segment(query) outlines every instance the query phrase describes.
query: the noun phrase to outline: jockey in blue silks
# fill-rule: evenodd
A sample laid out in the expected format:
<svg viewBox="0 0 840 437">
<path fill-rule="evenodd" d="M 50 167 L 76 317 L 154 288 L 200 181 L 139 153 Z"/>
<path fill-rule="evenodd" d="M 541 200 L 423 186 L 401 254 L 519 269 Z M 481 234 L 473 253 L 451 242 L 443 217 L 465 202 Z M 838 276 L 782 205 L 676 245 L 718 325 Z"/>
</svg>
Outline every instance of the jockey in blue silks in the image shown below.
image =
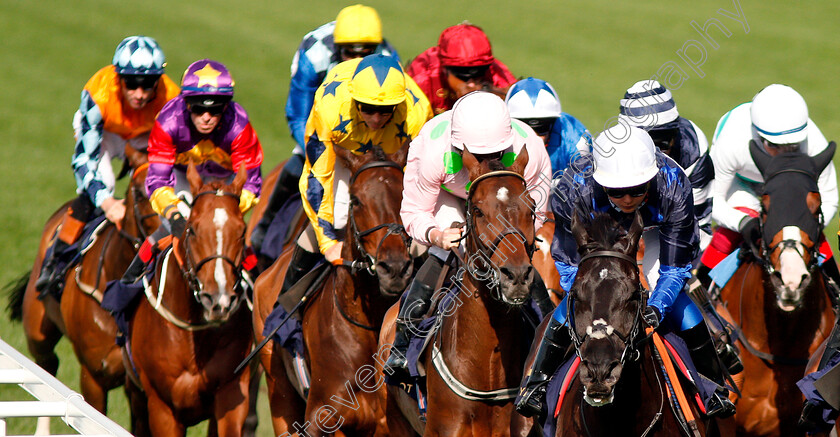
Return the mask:
<svg viewBox="0 0 840 437">
<path fill-rule="evenodd" d="M 570 290 L 575 279 L 579 257 L 576 242 L 571 230 L 573 214 L 591 218 L 596 213 L 608 213 L 624 228 L 628 230 L 637 210 L 641 215 L 645 227 L 658 229 L 659 261 L 658 278 L 643 313 L 644 322 L 655 328 L 663 321 L 683 338 L 692 354 L 694 363 L 700 373 L 722 385 L 723 375 L 710 334 L 700 311 L 683 290 L 699 246 L 698 226 L 693 211 L 692 189 L 687 176 L 675 161 L 656 149 L 650 135 L 642 129 L 621 123 L 608 129 L 595 139 L 592 154 L 583 155 L 571 163 L 558 182 L 551 198 L 551 206 L 555 216 L 555 235 L 552 245 L 552 255 L 561 277 L 561 288 Z M 549 379 L 561 362 L 571 341 L 567 331 L 567 294 L 554 312 L 539 346 L 531 369 L 527 371 L 516 404 L 517 411 L 526 416 L 538 415 L 544 408 L 545 388 Z M 726 390 L 722 387 L 707 402 L 707 414 L 721 416 L 734 414 L 735 408 L 728 398 Z"/>
<path fill-rule="evenodd" d="M 547 81 L 530 77 L 520 80 L 512 85 L 505 98 L 511 117 L 527 123 L 541 137 L 546 146 L 551 162 L 553 178 L 558 178 L 570 163 L 582 152 L 589 152 L 589 145 L 591 140 L 589 132 L 581 122 L 570 114 L 563 112 L 560 101 L 553 87 Z"/>
</svg>

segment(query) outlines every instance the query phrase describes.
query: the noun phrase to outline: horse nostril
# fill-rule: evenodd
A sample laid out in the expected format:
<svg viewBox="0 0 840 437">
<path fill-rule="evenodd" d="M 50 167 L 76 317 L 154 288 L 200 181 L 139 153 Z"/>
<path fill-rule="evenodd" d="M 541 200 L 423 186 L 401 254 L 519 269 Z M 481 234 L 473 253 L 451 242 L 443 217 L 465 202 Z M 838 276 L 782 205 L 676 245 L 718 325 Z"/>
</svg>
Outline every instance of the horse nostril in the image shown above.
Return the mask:
<svg viewBox="0 0 840 437">
<path fill-rule="evenodd" d="M 388 263 L 387 263 L 383 261 L 380 261 L 376 263 L 376 269 L 380 272 L 386 274 L 390 273 L 392 269 L 391 268 Z"/>
</svg>

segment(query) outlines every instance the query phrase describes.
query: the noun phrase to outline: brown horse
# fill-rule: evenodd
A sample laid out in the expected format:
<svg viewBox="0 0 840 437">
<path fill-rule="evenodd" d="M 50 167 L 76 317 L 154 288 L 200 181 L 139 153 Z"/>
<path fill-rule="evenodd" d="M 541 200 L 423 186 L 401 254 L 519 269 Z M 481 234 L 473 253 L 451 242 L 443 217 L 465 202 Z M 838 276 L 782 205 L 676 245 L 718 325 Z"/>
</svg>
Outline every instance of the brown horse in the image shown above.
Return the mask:
<svg viewBox="0 0 840 437">
<path fill-rule="evenodd" d="M 555 306 L 559 304 L 565 293 L 560 286 L 560 276 L 555 265 L 551 252 L 551 245 L 554 235 L 554 229 L 555 225 L 553 212 L 546 212 L 547 219 L 545 223 L 537 232 L 537 238 L 536 249 L 532 257 L 532 264 L 542 278 L 547 288 L 550 298 Z"/>
<path fill-rule="evenodd" d="M 145 153 L 126 147 L 127 164 L 134 169 L 125 200 L 126 214 L 119 228 L 106 220 L 94 244 L 85 251 L 79 264 L 67 273 L 60 302 L 52 294 L 41 300 L 34 284 L 39 274 L 44 254 L 69 204 L 65 204 L 50 219 L 45 227 L 33 270 L 27 273 L 28 281 L 14 291 L 13 300 L 21 306 L 13 310 L 21 313 L 29 350 L 37 364 L 52 374 L 56 372 L 59 362 L 53 349 L 63 334 L 68 338 L 80 363 L 80 381 L 81 391 L 86 401 L 104 413 L 107 406 L 107 392 L 123 384 L 125 375 L 119 348 L 115 342 L 117 328 L 110 314 L 99 306 L 106 281 L 119 278 L 126 269 L 142 239 L 159 225 L 158 216 L 151 209 L 144 186 L 147 169 Z"/>
<path fill-rule="evenodd" d="M 740 250 L 751 253 L 721 291 L 720 298 L 731 320 L 739 326 L 741 334 L 739 341 L 744 367 L 741 399 L 737 403 L 736 421 L 740 435 L 757 436 L 782 436 L 805 435 L 796 426 L 802 407 L 803 397 L 794 384 L 803 376 L 808 359 L 828 335 L 834 323 L 834 315 L 824 279 L 817 269 L 816 248 L 822 234 L 820 211 L 821 202 L 816 180 L 833 155 L 834 146 L 812 158 L 800 153 L 782 154 L 772 159 L 751 143 L 750 152 L 765 181 L 761 204 L 762 235 L 759 247 L 749 246 Z"/>
<path fill-rule="evenodd" d="M 291 354 L 272 342 L 261 351 L 261 361 L 265 369 L 275 434 L 305 430 L 308 436 L 334 433 L 356 435 L 372 435 L 381 424 L 382 412 L 376 391 L 381 389 L 382 377 L 375 375 L 374 364 L 380 323 L 385 312 L 407 286 L 413 271 L 411 259 L 408 252 L 409 240 L 400 222 L 399 214 L 406 147 L 390 157 L 383 154 L 379 148 L 361 157 L 336 146 L 336 156 L 352 173 L 349 185 L 351 204 L 342 255 L 344 260 L 352 260 L 360 269 L 342 265 L 329 274 L 320 289 L 309 301 L 302 316 L 302 327 L 306 361 L 311 377 L 311 387 L 305 401 L 294 387 L 299 385 L 292 369 Z M 290 257 L 287 252 L 260 276 L 255 286 L 254 330 L 260 340 L 265 319 L 272 310 Z"/>
<path fill-rule="evenodd" d="M 242 288 L 242 263 L 245 251 L 244 238 L 246 226 L 239 208 L 239 197 L 247 176 L 243 165 L 230 184 L 219 181 L 204 182 L 192 164 L 186 174 L 194 199 L 186 232 L 175 238 L 172 252 L 157 264 L 153 280 L 146 284 L 146 299 L 142 299 L 130 320 L 128 339 L 130 381 L 126 386 L 132 408 L 133 431 L 138 435 L 184 436 L 186 427 L 210 418 L 210 435 L 241 436 L 248 409 L 248 389 L 252 368 L 247 368 L 239 375 L 234 374 L 234 369 L 248 353 L 253 339 L 249 313 Z"/>
<path fill-rule="evenodd" d="M 463 160 L 471 181 L 466 208 L 465 267 L 468 271 L 451 288 L 460 290 L 456 297 L 441 308 L 440 326 L 420 360 L 427 373 L 427 407 L 425 425 L 420 421 L 416 402 L 408 397 L 402 389 L 389 385 L 385 391 L 388 427 L 392 435 L 410 435 L 416 432 L 425 435 L 527 435 L 531 423 L 513 411 L 513 407 L 528 350 L 524 341 L 532 328 L 522 320 L 521 306 L 528 301 L 530 285 L 534 278 L 534 268 L 531 263 L 535 243 L 534 208 L 522 175 L 528 161 L 527 151 L 523 150 L 507 170 L 491 161 L 479 163 L 473 155 L 464 150 Z M 383 351 L 393 339 L 393 323 L 380 336 Z M 396 306 L 389 311 L 389 316 L 395 316 Z"/>
<path fill-rule="evenodd" d="M 641 216 L 638 212 L 630 228 L 625 233 L 608 214 L 597 215 L 586 225 L 575 215 L 572 221 L 572 232 L 576 239 L 581 257 L 575 282 L 569 296 L 571 331 L 574 345 L 580 358 L 579 375 L 571 384 L 559 408 L 555 436 L 677 436 L 686 434 L 668 404 L 668 390 L 657 359 L 645 337 L 641 315 L 646 302 L 647 293 L 642 286 L 635 258 L 643 228 Z M 690 402 L 690 412 L 685 420 L 695 419 L 692 435 L 706 435 L 706 425 L 695 402 Z"/>
</svg>

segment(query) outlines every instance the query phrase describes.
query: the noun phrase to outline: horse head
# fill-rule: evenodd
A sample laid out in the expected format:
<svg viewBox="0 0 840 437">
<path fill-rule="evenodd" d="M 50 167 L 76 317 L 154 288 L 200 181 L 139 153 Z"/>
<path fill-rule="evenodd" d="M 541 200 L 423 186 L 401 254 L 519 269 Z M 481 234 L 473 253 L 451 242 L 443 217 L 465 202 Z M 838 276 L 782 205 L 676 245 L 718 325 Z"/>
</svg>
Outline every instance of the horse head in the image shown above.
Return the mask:
<svg viewBox="0 0 840 437">
<path fill-rule="evenodd" d="M 777 297 L 777 304 L 783 311 L 792 311 L 800 306 L 804 292 L 812 282 L 813 274 L 817 265 L 818 248 L 824 225 L 820 209 L 821 201 L 818 185 L 819 176 L 832 159 L 836 146 L 833 142 L 821 153 L 813 157 L 797 152 L 783 153 L 771 158 L 754 142 L 750 142 L 750 153 L 765 181 L 761 201 L 761 251 L 766 260 L 765 269 L 769 275 Z"/>
<path fill-rule="evenodd" d="M 148 154 L 127 145 L 125 152 L 126 161 L 125 167 L 131 169 L 131 178 L 128 185 L 125 201 L 126 213 L 121 226 L 124 235 L 131 237 L 137 247 L 151 232 L 160 226 L 160 217 L 153 209 L 146 193 L 145 182 L 149 167 Z"/>
<path fill-rule="evenodd" d="M 470 182 L 467 187 L 468 192 L 466 210 L 466 245 L 468 270 L 473 277 L 490 288 L 492 297 L 509 305 L 523 305 L 530 296 L 530 287 L 535 277 L 535 270 L 531 262 L 535 239 L 535 228 L 534 223 L 536 206 L 527 189 L 527 185 L 523 175 L 528 162 L 528 152 L 524 147 L 512 164 L 507 168 L 498 160 L 479 160 L 466 149 L 463 153 L 463 164 L 468 170 Z"/>
<path fill-rule="evenodd" d="M 378 280 L 380 293 L 387 297 L 396 297 L 406 288 L 413 272 L 413 263 L 409 251 L 411 240 L 401 223 L 399 212 L 402 199 L 403 183 L 403 170 L 406 160 L 407 141 L 400 150 L 390 155 L 384 153 L 380 147 L 374 147 L 370 153 L 358 155 L 341 147 L 335 147 L 337 157 L 352 174 L 349 183 L 350 205 L 348 215 L 348 230 L 343 258 L 354 260 L 354 266 L 364 266 L 365 274 L 374 275 Z"/>
<path fill-rule="evenodd" d="M 247 176 L 244 164 L 238 171 L 230 184 L 216 180 L 205 183 L 192 163 L 187 170 L 187 176 L 193 196 L 193 202 L 186 230 L 180 243 L 181 257 L 183 261 L 182 271 L 189 287 L 193 292 L 195 298 L 202 306 L 204 319 L 209 322 L 225 322 L 239 306 L 242 299 L 241 275 L 245 249 L 244 237 L 246 225 L 239 207 L 240 195 Z"/>
<path fill-rule="evenodd" d="M 577 275 L 569 297 L 571 332 L 577 352 L 581 359 L 580 379 L 584 389 L 584 398 L 590 405 L 601 406 L 612 402 L 615 388 L 627 359 L 634 359 L 637 353 L 633 342 L 641 327 L 641 314 L 645 304 L 645 295 L 640 283 L 639 272 L 636 262 L 636 254 L 643 227 L 641 215 L 637 212 L 630 229 L 625 232 L 608 214 L 597 215 L 585 226 L 575 213 L 572 219 L 571 230 L 577 242 L 580 259 Z"/>
</svg>

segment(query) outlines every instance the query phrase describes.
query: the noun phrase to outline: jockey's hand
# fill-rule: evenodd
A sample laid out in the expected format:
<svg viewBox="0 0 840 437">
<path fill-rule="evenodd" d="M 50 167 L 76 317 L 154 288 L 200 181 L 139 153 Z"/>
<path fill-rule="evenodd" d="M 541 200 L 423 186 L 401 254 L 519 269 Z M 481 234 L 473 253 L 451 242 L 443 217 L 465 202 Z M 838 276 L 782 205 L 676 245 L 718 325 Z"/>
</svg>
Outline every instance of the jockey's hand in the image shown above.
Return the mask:
<svg viewBox="0 0 840 437">
<path fill-rule="evenodd" d="M 120 225 L 125 215 L 125 208 L 124 199 L 117 199 L 113 197 L 109 197 L 102 202 L 101 207 L 107 219 L 114 224 Z"/>
<path fill-rule="evenodd" d="M 343 247 L 343 241 L 342 241 L 335 244 L 329 248 L 325 251 L 324 256 L 326 258 L 327 262 L 334 263 L 341 260 L 341 254 Z"/>
<path fill-rule="evenodd" d="M 180 212 L 175 212 L 169 219 L 170 228 L 172 236 L 180 239 L 183 235 L 185 231 L 187 224 L 186 220 Z"/>
<path fill-rule="evenodd" d="M 430 241 L 435 245 L 445 250 L 449 250 L 460 245 L 460 241 L 454 241 L 460 239 L 462 235 L 462 228 L 447 228 L 443 230 L 434 229 L 429 232 Z"/>
<path fill-rule="evenodd" d="M 652 306 L 647 306 L 644 310 L 642 315 L 643 319 L 647 325 L 654 329 L 658 327 L 660 323 L 660 318 L 661 316 L 658 309 Z"/>
<path fill-rule="evenodd" d="M 743 218 L 739 224 L 739 231 L 744 241 L 748 243 L 750 248 L 754 250 L 758 247 L 757 244 L 761 237 L 760 221 L 758 217 L 750 217 L 748 216 Z"/>
</svg>

